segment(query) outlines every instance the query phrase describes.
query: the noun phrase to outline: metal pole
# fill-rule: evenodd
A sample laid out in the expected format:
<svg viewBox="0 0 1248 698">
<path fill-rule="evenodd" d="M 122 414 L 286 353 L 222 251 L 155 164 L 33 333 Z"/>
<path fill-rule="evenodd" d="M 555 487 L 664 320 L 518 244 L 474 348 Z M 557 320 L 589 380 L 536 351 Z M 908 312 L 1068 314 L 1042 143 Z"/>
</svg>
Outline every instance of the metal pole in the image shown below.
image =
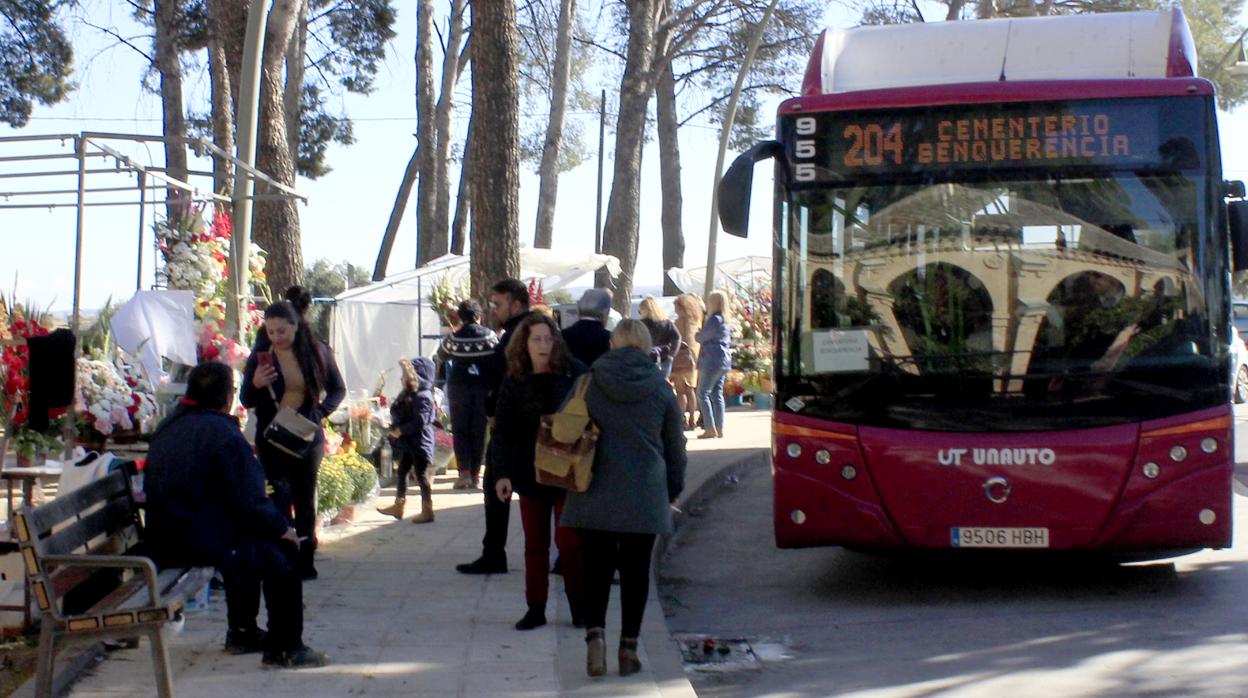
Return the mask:
<svg viewBox="0 0 1248 698">
<path fill-rule="evenodd" d="M 268 3 L 264 0 L 250 0 L 241 74 L 241 83 L 237 106 L 237 157 L 240 163 L 236 164 L 234 173 L 233 230 L 230 242 L 230 294 L 227 311 L 230 324 L 237 339 L 243 340 L 246 299 L 249 295 L 248 264 L 252 222 L 252 195 L 254 191 L 254 182 L 243 166 L 254 166 L 256 153 L 258 111 L 260 95 L 262 62 Z"/>
<path fill-rule="evenodd" d="M 80 332 L 81 300 L 82 250 L 83 245 L 85 184 L 86 170 L 86 159 L 85 154 L 87 142 L 85 136 L 76 136 L 75 141 L 75 149 L 78 160 L 76 225 L 74 279 L 74 288 L 72 318 L 72 330 L 77 338 Z"/>
<path fill-rule="evenodd" d="M 146 189 L 145 182 L 146 176 L 144 172 L 138 172 L 139 195 L 140 193 L 139 211 L 138 244 L 137 253 L 136 286 L 136 293 L 142 290 L 142 274 L 144 250 L 144 233 L 145 221 Z"/>
<path fill-rule="evenodd" d="M 745 78 L 753 61 L 767 25 L 779 0 L 771 0 L 750 41 L 745 58 L 740 69 L 729 100 L 726 116 L 721 134 L 713 179 L 710 219 L 708 235 L 707 262 L 705 274 L 704 295 L 708 297 L 714 288 L 717 238 L 719 223 L 717 206 L 718 202 L 718 188 L 728 143 L 735 118 L 737 103 Z"/>
<path fill-rule="evenodd" d="M 595 254 L 602 254 L 602 222 L 605 135 L 605 89 L 602 89 L 600 99 L 600 120 L 598 156 L 597 192 L 595 227 Z M 595 287 L 602 288 L 607 286 L 607 271 L 600 270 L 595 273 Z"/>
<path fill-rule="evenodd" d="M 80 349 L 82 251 L 85 219 L 84 209 L 86 168 L 86 152 L 87 140 L 84 134 L 75 137 L 75 150 L 78 162 L 75 251 L 74 291 L 72 323 L 72 330 L 75 340 L 74 357 L 78 356 Z M 76 434 L 76 414 L 75 401 L 71 400 L 67 410 L 62 434 L 64 446 L 63 460 L 68 464 Z M 75 384 L 77 380 L 77 370 L 75 365 L 74 376 Z"/>
</svg>

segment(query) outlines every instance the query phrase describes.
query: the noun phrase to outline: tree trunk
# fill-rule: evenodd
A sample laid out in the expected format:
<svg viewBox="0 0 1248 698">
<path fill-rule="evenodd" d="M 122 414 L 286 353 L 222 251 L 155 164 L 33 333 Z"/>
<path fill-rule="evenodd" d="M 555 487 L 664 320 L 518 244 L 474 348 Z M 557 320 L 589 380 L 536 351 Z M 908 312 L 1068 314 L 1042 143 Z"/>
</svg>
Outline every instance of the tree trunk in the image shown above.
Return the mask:
<svg viewBox="0 0 1248 698">
<path fill-rule="evenodd" d="M 663 241 L 662 257 L 663 277 L 663 294 L 667 296 L 678 295 L 680 290 L 667 275 L 667 269 L 684 266 L 685 243 L 682 226 L 682 199 L 680 154 L 678 136 L 678 121 L 673 70 L 669 61 L 664 70 L 660 73 L 656 89 L 661 184 L 662 199 L 661 222 Z"/>
<path fill-rule="evenodd" d="M 449 167 L 453 135 L 451 126 L 455 88 L 466 61 L 460 54 L 463 37 L 463 21 L 467 0 L 453 0 L 449 18 L 440 92 L 436 112 L 437 149 L 434 160 L 434 178 L 436 188 L 432 246 L 445 252 L 447 248 L 450 201 Z M 462 254 L 463 242 L 461 236 L 458 254 Z"/>
<path fill-rule="evenodd" d="M 616 281 L 613 303 L 615 309 L 626 316 L 630 309 L 638 240 L 640 171 L 648 102 L 654 86 L 651 70 L 654 52 L 656 0 L 636 0 L 627 3 L 629 15 L 629 34 L 625 65 L 620 90 L 612 184 L 603 233 L 603 252 L 618 257 L 622 270 Z"/>
<path fill-rule="evenodd" d="M 290 155 L 283 101 L 283 69 L 287 47 L 297 23 L 300 0 L 276 0 L 270 12 L 265 40 L 257 162 L 258 169 L 281 183 L 293 185 L 295 179 L 294 162 Z M 278 297 L 288 286 L 300 283 L 303 276 L 303 263 L 298 213 L 294 199 L 257 199 L 254 209 L 254 240 L 269 253 L 266 275 L 274 297 Z M 257 185 L 257 193 L 276 193 L 261 185 Z"/>
<path fill-rule="evenodd" d="M 214 32 L 220 41 L 226 62 L 230 95 L 238 95 L 240 89 L 241 71 L 248 10 L 249 4 L 248 0 L 209 0 L 208 8 Z M 236 104 L 231 111 L 236 114 Z"/>
<path fill-rule="evenodd" d="M 451 227 L 450 250 L 453 254 L 464 255 L 465 240 L 468 236 L 465 230 L 468 226 L 471 203 L 471 173 L 473 160 L 472 135 L 472 120 L 470 116 L 465 143 L 465 151 L 460 173 L 455 212 Z"/>
<path fill-rule="evenodd" d="M 550 112 L 539 172 L 540 182 L 534 247 L 550 249 L 553 242 L 553 222 L 557 197 L 559 171 L 558 166 L 567 100 L 571 55 L 572 28 L 575 24 L 576 0 L 561 0 L 556 39 L 556 51 L 551 96 Z"/>
<path fill-rule="evenodd" d="M 182 80 L 179 57 L 176 45 L 177 25 L 179 20 L 177 0 L 154 0 L 155 28 L 156 67 L 160 75 L 163 133 L 168 140 L 165 144 L 166 171 L 168 175 L 185 182 L 188 177 L 187 148 L 185 141 L 186 129 L 183 111 Z M 183 214 L 185 204 L 189 202 L 188 194 L 178 189 L 169 189 L 166 200 L 166 213 L 168 218 L 173 219 Z"/>
<path fill-rule="evenodd" d="M 407 206 L 413 186 L 417 177 L 420 158 L 420 151 L 419 146 L 412 154 L 406 167 L 392 209 L 372 277 L 374 281 L 380 281 L 384 279 L 387 272 L 390 254 L 403 216 Z"/>
<path fill-rule="evenodd" d="M 471 252 L 470 276 L 473 297 L 483 298 L 491 286 L 499 280 L 519 276 L 519 242 L 518 205 L 519 183 L 519 97 L 515 3 L 511 0 L 475 0 L 472 4 L 472 74 L 474 131 L 472 150 L 479 154 L 489 153 L 489 157 L 475 157 L 472 165 Z"/>
<path fill-rule="evenodd" d="M 287 141 L 291 159 L 297 163 L 299 155 L 299 142 L 301 134 L 301 98 L 304 81 L 308 4 L 307 0 L 300 0 L 297 23 L 285 53 L 286 75 L 283 93 L 283 104 L 285 115 Z"/>
<path fill-rule="evenodd" d="M 435 248 L 434 227 L 436 204 L 435 159 L 437 148 L 436 115 L 434 93 L 433 60 L 434 26 L 432 0 L 417 0 L 417 47 L 415 57 L 417 73 L 417 146 L 416 150 L 418 177 L 417 188 L 417 235 L 418 243 L 416 265 L 420 266 L 443 253 Z"/>
<path fill-rule="evenodd" d="M 217 26 L 210 28 L 212 36 L 208 45 L 211 93 L 213 144 L 227 153 L 234 154 L 234 143 L 233 94 L 230 87 L 229 72 L 224 48 Z M 214 156 L 213 163 L 214 192 L 229 197 L 232 193 L 232 176 L 233 168 L 230 162 Z"/>
</svg>

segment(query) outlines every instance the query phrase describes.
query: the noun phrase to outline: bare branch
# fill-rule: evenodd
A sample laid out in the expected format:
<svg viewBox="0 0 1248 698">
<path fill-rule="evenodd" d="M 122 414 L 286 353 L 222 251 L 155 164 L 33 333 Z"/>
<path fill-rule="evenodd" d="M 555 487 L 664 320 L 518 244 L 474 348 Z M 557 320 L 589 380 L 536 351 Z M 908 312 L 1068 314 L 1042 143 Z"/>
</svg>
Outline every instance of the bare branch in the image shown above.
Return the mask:
<svg viewBox="0 0 1248 698">
<path fill-rule="evenodd" d="M 137 46 L 129 39 L 120 35 L 113 29 L 94 24 L 84 19 L 82 23 L 87 26 L 102 32 L 107 35 L 116 39 L 119 43 L 132 49 L 137 53 L 142 56 L 150 63 L 154 63 L 154 59 L 145 51 Z"/>
</svg>

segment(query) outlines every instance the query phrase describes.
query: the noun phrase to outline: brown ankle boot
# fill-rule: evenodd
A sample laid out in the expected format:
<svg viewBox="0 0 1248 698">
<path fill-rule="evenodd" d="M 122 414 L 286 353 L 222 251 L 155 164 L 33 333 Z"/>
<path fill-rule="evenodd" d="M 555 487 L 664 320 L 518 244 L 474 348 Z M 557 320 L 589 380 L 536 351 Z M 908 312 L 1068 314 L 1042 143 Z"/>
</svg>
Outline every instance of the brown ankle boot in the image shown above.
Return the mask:
<svg viewBox="0 0 1248 698">
<path fill-rule="evenodd" d="M 587 674 L 591 677 L 603 676 L 606 672 L 605 644 L 604 629 L 600 627 L 588 629 L 586 636 L 587 650 Z"/>
<path fill-rule="evenodd" d="M 412 523 L 416 524 L 434 522 L 434 513 L 432 503 L 432 498 L 431 494 L 422 494 L 421 501 L 421 513 L 416 516 L 412 519 Z"/>
<path fill-rule="evenodd" d="M 619 672 L 620 676 L 627 676 L 639 672 L 641 668 L 641 663 L 638 657 L 637 652 L 638 639 L 635 637 L 630 638 L 621 636 L 619 645 L 618 658 Z"/>
<path fill-rule="evenodd" d="M 405 497 L 396 497 L 394 504 L 388 507 L 380 508 L 377 509 L 378 513 L 396 518 L 397 519 L 402 519 L 404 515 L 405 505 Z"/>
</svg>

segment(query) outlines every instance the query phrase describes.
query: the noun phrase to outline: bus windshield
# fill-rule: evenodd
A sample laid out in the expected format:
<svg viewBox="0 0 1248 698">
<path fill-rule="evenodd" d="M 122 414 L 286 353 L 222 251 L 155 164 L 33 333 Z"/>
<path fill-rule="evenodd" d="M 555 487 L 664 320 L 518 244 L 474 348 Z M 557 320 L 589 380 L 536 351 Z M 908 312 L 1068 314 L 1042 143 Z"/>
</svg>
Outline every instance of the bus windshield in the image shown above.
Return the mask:
<svg viewBox="0 0 1248 698">
<path fill-rule="evenodd" d="M 1198 169 L 1030 168 L 963 169 L 919 177 L 904 173 L 841 177 L 788 191 L 777 233 L 783 283 L 777 284 L 780 393 L 797 398 L 803 415 L 867 425 L 951 431 L 1022 431 L 1116 424 L 1191 411 L 1227 402 L 1229 373 L 1223 328 L 1206 313 L 1226 265 L 1211 233 L 1210 184 Z"/>
</svg>

